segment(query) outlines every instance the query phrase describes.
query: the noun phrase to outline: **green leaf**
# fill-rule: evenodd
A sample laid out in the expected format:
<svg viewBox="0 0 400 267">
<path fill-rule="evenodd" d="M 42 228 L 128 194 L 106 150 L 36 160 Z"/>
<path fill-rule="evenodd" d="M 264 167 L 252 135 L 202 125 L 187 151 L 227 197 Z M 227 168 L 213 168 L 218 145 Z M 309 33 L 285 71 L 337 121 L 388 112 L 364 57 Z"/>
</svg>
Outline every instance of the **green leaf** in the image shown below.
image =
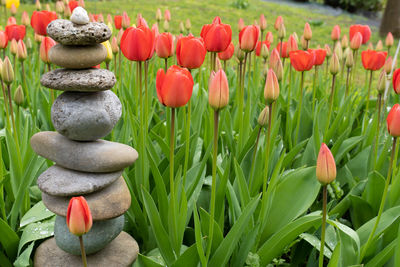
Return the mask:
<svg viewBox="0 0 400 267">
<path fill-rule="evenodd" d="M 319 251 L 320 251 L 321 243 L 320 239 L 313 235 L 307 233 L 303 233 L 299 235 L 301 236 L 300 237 L 306 241 L 312 246 Z M 324 256 L 330 259 L 332 255 L 332 251 L 326 246 L 324 246 Z"/>
<path fill-rule="evenodd" d="M 21 250 L 24 246 L 26 244 L 33 241 L 47 238 L 54 235 L 54 229 L 55 215 L 54 217 L 48 220 L 41 222 L 32 223 L 28 225 L 24 228 L 18 248 L 18 254 L 20 254 Z"/>
<path fill-rule="evenodd" d="M 14 263 L 14 266 L 19 267 L 25 267 L 30 266 L 30 258 L 35 242 L 32 242 L 21 254 L 16 260 Z"/>
<path fill-rule="evenodd" d="M 183 254 L 181 254 L 181 255 L 172 266 L 173 267 L 197 267 L 197 266 L 199 262 L 199 256 L 197 252 L 197 248 L 195 243 L 191 247 L 187 248 Z"/>
<path fill-rule="evenodd" d="M 1 231 L 0 238 L 0 242 L 5 251 L 7 255 L 10 259 L 14 259 L 17 255 L 18 244 L 20 240 L 18 236 L 5 221 L 0 218 L 0 233 Z"/>
<path fill-rule="evenodd" d="M 55 215 L 53 212 L 49 211 L 43 203 L 44 202 L 40 201 L 34 205 L 22 218 L 20 223 L 20 227 L 22 228 L 31 223 L 37 222 L 51 217 Z"/>
<path fill-rule="evenodd" d="M 397 243 L 397 239 L 394 240 L 377 254 L 366 264 L 365 263 L 365 267 L 369 267 L 384 266 L 387 261 L 392 257 L 396 247 Z"/>
</svg>

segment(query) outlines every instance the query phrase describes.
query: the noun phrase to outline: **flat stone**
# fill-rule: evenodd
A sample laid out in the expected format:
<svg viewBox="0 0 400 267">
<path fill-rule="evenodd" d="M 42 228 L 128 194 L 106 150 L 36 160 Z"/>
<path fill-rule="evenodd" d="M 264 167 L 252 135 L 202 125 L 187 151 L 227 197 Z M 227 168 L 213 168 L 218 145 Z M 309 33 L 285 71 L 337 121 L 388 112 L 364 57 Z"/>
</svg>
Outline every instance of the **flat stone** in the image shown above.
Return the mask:
<svg viewBox="0 0 400 267">
<path fill-rule="evenodd" d="M 123 176 L 109 186 L 101 190 L 84 196 L 88 204 L 91 211 L 93 220 L 96 221 L 106 220 L 120 216 L 130 207 L 131 201 L 131 196 L 128 188 L 123 178 Z M 52 196 L 42 192 L 42 198 L 43 202 L 48 209 L 58 215 L 66 217 L 68 205 L 71 197 L 66 197 Z"/>
<path fill-rule="evenodd" d="M 74 9 L 70 18 L 70 21 L 76 24 L 82 25 L 87 24 L 90 22 L 89 17 L 86 10 L 83 8 L 79 6 Z"/>
<path fill-rule="evenodd" d="M 42 76 L 41 80 L 41 84 L 47 88 L 59 90 L 64 91 L 78 91 L 85 92 L 102 91 L 110 89 L 115 85 L 116 79 L 114 73 L 108 70 L 104 69 L 91 68 L 91 69 L 76 70 L 64 69 L 56 69 L 52 71 L 46 73 Z"/>
<path fill-rule="evenodd" d="M 67 46 L 58 44 L 50 48 L 49 55 L 49 60 L 54 64 L 61 67 L 71 69 L 83 69 L 90 68 L 99 64 L 105 60 L 107 55 L 107 51 L 103 44 L 96 44 L 88 46 Z"/>
<path fill-rule="evenodd" d="M 134 163 L 138 157 L 137 151 L 131 147 L 124 144 L 102 140 L 98 140 L 91 142 L 81 142 L 70 140 L 57 132 L 45 131 L 34 134 L 30 142 L 33 149 L 36 153 L 45 158 L 55 162 L 62 167 L 79 171 L 88 172 L 112 172 L 124 169 Z"/>
<path fill-rule="evenodd" d="M 86 24 L 82 25 L 76 24 L 68 20 L 62 19 L 58 19 L 51 22 L 47 27 L 47 32 L 49 36 L 57 42 L 64 45 L 86 45 L 99 44 L 110 39 L 111 35 L 111 31 L 106 24 L 98 22 L 90 22 Z"/>
<path fill-rule="evenodd" d="M 54 196 L 74 196 L 88 194 L 102 189 L 113 183 L 115 181 L 122 175 L 123 170 L 107 173 L 95 173 L 81 172 L 63 168 L 57 165 L 53 165 L 39 176 L 37 180 L 37 184 L 41 191 Z"/>
<path fill-rule="evenodd" d="M 83 235 L 83 241 L 85 249 L 86 254 L 89 255 L 94 253 L 104 248 L 105 247 L 120 234 L 123 229 L 124 223 L 124 215 L 108 220 L 94 222 L 89 232 Z M 56 242 L 57 246 L 66 252 L 76 255 L 81 255 L 79 239 L 75 235 L 71 234 L 66 223 L 66 217 L 56 216 L 56 219 L 54 227 L 54 235 Z"/>
<path fill-rule="evenodd" d="M 51 108 L 51 116 L 52 122 L 56 130 L 61 134 L 72 140 L 85 141 L 90 141 L 102 138 L 110 133 L 120 118 L 122 113 L 122 106 L 120 101 L 116 95 L 108 89 L 107 91 L 95 92 L 65 92 L 58 96 Z"/>
<path fill-rule="evenodd" d="M 121 232 L 116 239 L 113 240 L 108 246 L 94 254 L 87 256 L 87 260 L 88 266 L 105 267 L 126 267 L 131 266 L 138 256 L 139 248 L 137 243 L 130 235 L 125 232 Z M 62 250 L 56 245 L 55 238 L 50 238 L 43 242 L 36 250 L 34 258 L 34 267 L 63 267 L 82 266 L 82 261 L 81 256 L 72 255 Z"/>
</svg>

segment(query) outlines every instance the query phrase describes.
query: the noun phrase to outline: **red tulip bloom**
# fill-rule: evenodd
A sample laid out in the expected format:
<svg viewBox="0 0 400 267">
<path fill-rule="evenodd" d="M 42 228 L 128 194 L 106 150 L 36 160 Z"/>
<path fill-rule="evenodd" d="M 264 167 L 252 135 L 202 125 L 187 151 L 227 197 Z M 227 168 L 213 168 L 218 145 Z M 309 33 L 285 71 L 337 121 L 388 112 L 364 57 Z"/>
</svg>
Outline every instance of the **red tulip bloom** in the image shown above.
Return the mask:
<svg viewBox="0 0 400 267">
<path fill-rule="evenodd" d="M 380 52 L 372 50 L 366 50 L 361 53 L 362 61 L 362 63 L 365 69 L 373 71 L 381 69 L 384 65 L 386 60 L 387 52 Z"/>
<path fill-rule="evenodd" d="M 186 68 L 191 69 L 199 68 L 203 63 L 206 55 L 206 51 L 203 39 L 194 37 L 193 35 L 188 35 L 190 36 L 182 37 L 177 41 L 176 50 L 177 61 L 179 65 Z"/>
<path fill-rule="evenodd" d="M 262 41 L 263 42 L 259 41 L 258 40 L 257 45 L 255 51 L 256 49 L 256 56 L 260 56 L 262 46 L 264 43 L 267 47 L 269 51 L 271 43 L 266 40 Z"/>
<path fill-rule="evenodd" d="M 71 12 L 72 13 L 75 8 L 79 6 L 79 5 L 78 1 L 72 0 L 71 0 L 68 2 L 68 6 Z"/>
<path fill-rule="evenodd" d="M 288 43 L 286 42 L 282 42 L 282 55 L 280 50 L 281 46 L 281 42 L 280 41 L 277 45 L 276 49 L 277 49 L 279 54 L 280 54 L 282 58 L 288 58 L 289 56 L 287 49 Z"/>
<path fill-rule="evenodd" d="M 339 25 L 335 25 L 332 30 L 331 35 L 331 39 L 334 41 L 336 41 L 340 39 L 341 31 L 340 27 Z"/>
<path fill-rule="evenodd" d="M 192 77 L 190 73 L 186 68 L 182 68 L 175 65 L 172 65 L 168 70 L 166 74 L 163 69 L 158 70 L 156 78 L 156 82 L 157 96 L 160 102 L 165 106 L 175 108 L 183 106 L 187 104 L 191 97 L 194 83 Z"/>
<path fill-rule="evenodd" d="M 400 94 L 400 69 L 398 69 L 394 71 L 392 80 L 393 86 L 393 88 L 396 94 Z"/>
<path fill-rule="evenodd" d="M 144 61 L 151 58 L 154 52 L 155 38 L 154 34 L 149 28 L 142 26 L 136 27 L 138 28 L 130 27 L 125 30 L 123 34 L 121 39 L 121 43 L 120 47 L 122 52 L 126 58 L 132 61 Z"/>
<path fill-rule="evenodd" d="M 323 64 L 326 56 L 326 50 L 324 49 L 308 49 L 308 51 L 314 53 L 315 55 L 315 60 L 314 64 L 315 66 L 319 66 Z"/>
<path fill-rule="evenodd" d="M 219 17 L 215 17 L 212 24 L 207 24 L 203 26 L 200 34 L 204 41 L 207 51 L 214 52 L 221 52 L 227 49 L 227 48 L 231 42 L 232 36 L 232 31 L 230 25 L 221 23 L 221 19 Z"/>
<path fill-rule="evenodd" d="M 171 33 L 165 32 L 158 35 L 155 41 L 155 50 L 158 57 L 163 58 L 167 58 L 172 56 L 174 52 L 174 46 L 173 37 Z"/>
<path fill-rule="evenodd" d="M 36 33 L 43 36 L 47 35 L 47 27 L 50 22 L 58 18 L 56 12 L 42 11 L 34 11 L 31 18 L 31 25 L 35 32 Z"/>
<path fill-rule="evenodd" d="M 355 32 L 360 32 L 362 36 L 362 44 L 364 44 L 368 42 L 370 38 L 371 34 L 371 30 L 369 26 L 367 25 L 361 25 L 357 24 L 359 25 L 354 25 L 350 26 L 349 34 L 350 38 L 350 42 L 354 36 L 357 33 Z"/>
<path fill-rule="evenodd" d="M 75 235 L 80 236 L 86 233 L 91 229 L 93 222 L 91 212 L 87 203 L 84 197 L 80 196 L 81 197 L 74 197 L 70 200 L 67 211 L 66 223 L 70 232 Z"/>
<path fill-rule="evenodd" d="M 313 66 L 315 62 L 315 54 L 310 52 L 301 50 L 296 50 L 298 51 L 293 51 L 289 53 L 290 58 L 292 66 L 296 69 L 294 70 L 296 70 L 301 72 L 310 70 Z"/>
<path fill-rule="evenodd" d="M 9 40 L 15 39 L 17 41 L 24 39 L 26 33 L 26 29 L 24 25 L 9 25 L 5 27 L 5 31 L 8 37 L 8 41 Z"/>
<path fill-rule="evenodd" d="M 114 24 L 116 28 L 116 29 L 120 30 L 122 27 L 122 15 L 115 15 L 114 18 Z"/>
<path fill-rule="evenodd" d="M 48 37 L 44 37 L 41 43 L 40 48 L 40 54 L 41 60 L 45 63 L 50 63 L 49 57 L 48 55 L 51 47 L 52 47 L 57 44 L 56 43 L 52 38 Z"/>
<path fill-rule="evenodd" d="M 259 28 L 254 25 L 250 25 L 245 27 L 240 31 L 239 36 L 239 43 L 240 47 L 243 51 L 250 52 L 254 50 L 257 44 L 257 42 L 259 38 Z"/>
<path fill-rule="evenodd" d="M 400 106 L 399 104 L 395 104 L 390 111 L 387 117 L 387 126 L 389 134 L 394 137 L 399 137 L 400 135 Z"/>
<path fill-rule="evenodd" d="M 226 50 L 218 53 L 218 58 L 221 60 L 226 60 L 224 61 L 228 60 L 233 56 L 234 52 L 234 47 L 233 43 L 230 43 L 230 44 Z"/>
<path fill-rule="evenodd" d="M 0 49 L 5 49 L 7 47 L 8 43 L 8 37 L 6 33 L 7 32 L 1 31 L 0 32 Z"/>
</svg>

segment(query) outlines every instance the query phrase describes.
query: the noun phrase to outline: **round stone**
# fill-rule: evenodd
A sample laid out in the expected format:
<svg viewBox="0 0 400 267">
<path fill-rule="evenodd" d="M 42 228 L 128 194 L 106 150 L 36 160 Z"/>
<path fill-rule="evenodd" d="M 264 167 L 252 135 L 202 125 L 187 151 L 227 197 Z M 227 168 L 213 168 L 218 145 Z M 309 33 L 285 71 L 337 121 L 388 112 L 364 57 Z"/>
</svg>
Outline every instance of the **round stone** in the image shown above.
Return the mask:
<svg viewBox="0 0 400 267">
<path fill-rule="evenodd" d="M 38 155 L 55 162 L 60 166 L 66 168 L 84 172 L 93 172 L 97 173 L 106 172 L 112 172 L 124 169 L 134 163 L 138 157 L 137 151 L 131 147 L 124 144 L 102 140 L 101 139 L 91 142 L 79 142 L 71 140 L 56 132 L 46 131 L 34 134 L 30 142 L 33 149 Z"/>
<path fill-rule="evenodd" d="M 108 70 L 104 69 L 91 68 L 91 69 L 76 70 L 64 69 L 56 69 L 52 71 L 46 73 L 42 76 L 41 80 L 41 84 L 47 88 L 59 90 L 64 91 L 79 91 L 83 92 L 104 91 L 112 88 L 116 84 L 116 79 L 114 73 Z"/>
<path fill-rule="evenodd" d="M 138 256 L 139 248 L 137 243 L 130 235 L 125 232 L 121 232 L 108 246 L 98 252 L 87 256 L 87 260 L 88 266 L 105 267 L 126 267 L 131 266 Z M 53 266 L 61 267 L 82 266 L 82 261 L 81 256 L 72 255 L 62 250 L 56 245 L 55 238 L 50 238 L 43 242 L 36 250 L 34 258 L 34 266 L 37 267 L 55 267 Z"/>
<path fill-rule="evenodd" d="M 122 115 L 122 108 L 121 103 L 117 96 L 112 91 L 108 90 L 106 91 L 84 93 L 86 92 L 65 92 L 58 96 L 51 108 L 51 116 L 52 122 L 56 130 L 61 134 L 72 140 L 85 141 L 92 141 L 103 137 L 109 134 Z"/>
<path fill-rule="evenodd" d="M 93 222 L 92 227 L 89 232 L 83 235 L 83 241 L 85 249 L 86 254 L 89 255 L 94 253 L 102 249 L 106 246 L 120 234 L 123 229 L 124 223 L 124 215 L 123 215 L 116 218 L 108 220 Z M 56 216 L 56 219 L 54 227 L 54 235 L 57 246 L 66 252 L 76 255 L 81 255 L 79 239 L 75 235 L 71 234 L 66 223 L 66 217 Z"/>
<path fill-rule="evenodd" d="M 57 42 L 64 45 L 86 45 L 99 44 L 110 39 L 111 35 L 111 31 L 106 24 L 97 22 L 90 22 L 86 24 L 82 25 L 76 24 L 68 20 L 61 19 L 57 19 L 48 24 L 47 28 L 47 32 L 49 36 Z"/>
<path fill-rule="evenodd" d="M 128 188 L 122 176 L 120 178 L 109 186 L 101 190 L 84 196 L 89 206 L 94 221 L 106 220 L 120 216 L 130 207 L 131 201 L 131 196 Z M 51 211 L 58 215 L 66 217 L 68 205 L 71 197 L 52 196 L 42 192 L 42 199 L 45 206 Z"/>
<path fill-rule="evenodd" d="M 90 22 L 89 17 L 86 10 L 83 8 L 79 6 L 74 9 L 70 18 L 70 21 L 76 24 L 82 25 L 86 24 Z"/>
<path fill-rule="evenodd" d="M 50 48 L 49 55 L 49 60 L 54 64 L 61 67 L 71 69 L 83 69 L 90 68 L 99 64 L 105 60 L 107 55 L 107 51 L 103 44 L 98 44 L 87 46 L 67 46 L 58 44 Z"/>
<path fill-rule="evenodd" d="M 53 165 L 39 176 L 37 180 L 37 184 L 41 191 L 54 196 L 73 196 L 87 194 L 103 189 L 118 179 L 122 174 L 123 170 L 107 173 L 93 173 L 81 172 L 63 168 L 57 165 Z"/>
</svg>

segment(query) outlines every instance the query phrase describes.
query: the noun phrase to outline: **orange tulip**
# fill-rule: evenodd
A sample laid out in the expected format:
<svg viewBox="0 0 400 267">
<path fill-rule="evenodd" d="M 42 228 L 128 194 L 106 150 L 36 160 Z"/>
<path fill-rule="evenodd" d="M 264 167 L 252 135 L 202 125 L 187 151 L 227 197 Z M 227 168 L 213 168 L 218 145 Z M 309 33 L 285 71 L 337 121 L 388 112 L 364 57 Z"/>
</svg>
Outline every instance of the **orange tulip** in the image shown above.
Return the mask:
<svg viewBox="0 0 400 267">
<path fill-rule="evenodd" d="M 122 52 L 126 58 L 132 61 L 144 61 L 151 58 L 154 52 L 155 38 L 154 34 L 148 27 L 140 26 L 136 28 L 132 27 L 127 28 L 122 35 L 120 48 Z"/>
<path fill-rule="evenodd" d="M 400 135 L 400 106 L 398 103 L 394 105 L 390 111 L 387 117 L 387 126 L 389 134 L 394 137 L 399 137 Z"/>
<path fill-rule="evenodd" d="M 203 26 L 200 34 L 204 41 L 205 45 L 207 51 L 214 52 L 220 52 L 225 51 L 231 42 L 232 36 L 232 31 L 230 25 L 221 23 L 221 19 L 219 17 L 215 17 L 212 24 L 207 24 Z"/>
<path fill-rule="evenodd" d="M 331 38 L 334 42 L 335 41 L 339 40 L 341 34 L 341 30 L 339 25 L 335 25 L 332 30 L 331 34 Z"/>
<path fill-rule="evenodd" d="M 292 66 L 296 69 L 294 70 L 296 70 L 301 72 L 310 70 L 313 66 L 315 62 L 315 54 L 310 52 L 301 50 L 296 50 L 298 51 L 293 51 L 289 53 L 290 58 Z"/>
<path fill-rule="evenodd" d="M 373 71 L 381 69 L 384 65 L 386 60 L 387 52 L 379 52 L 372 50 L 366 50 L 361 53 L 362 61 L 362 63 L 365 69 Z"/>
<path fill-rule="evenodd" d="M 45 63 L 50 63 L 49 56 L 49 52 L 50 48 L 54 46 L 56 43 L 52 38 L 48 37 L 44 37 L 41 43 L 40 48 L 40 54 L 41 60 Z"/>
<path fill-rule="evenodd" d="M 267 102 L 269 104 L 275 101 L 279 96 L 279 84 L 278 79 L 273 69 L 269 69 L 268 72 L 264 89 L 264 98 Z"/>
<path fill-rule="evenodd" d="M 331 183 L 331 182 L 335 180 L 336 176 L 336 167 L 335 160 L 331 152 L 327 146 L 325 145 L 327 144 L 322 143 L 317 159 L 316 174 L 318 180 L 322 185 L 326 185 Z"/>
<path fill-rule="evenodd" d="M 7 46 L 8 42 L 8 38 L 7 34 L 3 31 L 0 31 L 0 49 L 5 49 Z"/>
<path fill-rule="evenodd" d="M 165 32 L 158 35 L 155 41 L 155 50 L 158 57 L 163 58 L 167 58 L 172 56 L 174 52 L 174 46 L 173 37 L 171 33 L 169 33 Z"/>
<path fill-rule="evenodd" d="M 369 26 L 367 25 L 362 25 L 356 24 L 358 25 L 354 25 L 350 26 L 349 32 L 350 42 L 358 31 L 362 36 L 362 44 L 364 44 L 368 42 L 370 38 L 371 34 L 371 31 Z"/>
<path fill-rule="evenodd" d="M 389 47 L 393 46 L 394 40 L 393 36 L 391 32 L 389 32 L 386 37 L 385 41 L 385 45 L 388 47 Z"/>
<path fill-rule="evenodd" d="M 230 44 L 226 50 L 218 53 L 218 58 L 221 60 L 228 60 L 233 56 L 234 52 L 234 47 L 233 43 L 230 43 Z"/>
<path fill-rule="evenodd" d="M 283 18 L 280 16 L 278 16 L 275 22 L 274 26 L 275 30 L 278 30 L 280 26 L 283 22 Z"/>
<path fill-rule="evenodd" d="M 177 61 L 180 66 L 190 69 L 195 69 L 200 67 L 203 63 L 205 58 L 206 52 L 204 42 L 201 38 L 197 38 L 190 34 L 189 36 L 182 37 L 177 41 L 176 50 Z"/>
<path fill-rule="evenodd" d="M 393 76 L 392 80 L 393 88 L 396 94 L 400 94 L 400 69 L 398 69 L 393 72 Z"/>
<path fill-rule="evenodd" d="M 81 197 L 74 197 L 70 200 L 67 211 L 67 215 L 66 222 L 70 232 L 75 235 L 80 236 L 86 233 L 91 229 L 93 222 L 91 212 L 89 207 L 84 197 L 80 196 Z"/>
<path fill-rule="evenodd" d="M 240 31 L 239 36 L 239 43 L 240 47 L 243 51 L 250 52 L 254 50 L 257 44 L 257 43 L 259 36 L 259 31 L 258 27 L 253 25 L 250 25 L 245 27 Z"/>
<path fill-rule="evenodd" d="M 228 105 L 229 101 L 229 86 L 227 78 L 225 72 L 221 69 L 220 69 L 216 72 L 212 71 L 209 81 L 209 103 L 213 109 L 218 110 L 223 108 Z"/>
</svg>

